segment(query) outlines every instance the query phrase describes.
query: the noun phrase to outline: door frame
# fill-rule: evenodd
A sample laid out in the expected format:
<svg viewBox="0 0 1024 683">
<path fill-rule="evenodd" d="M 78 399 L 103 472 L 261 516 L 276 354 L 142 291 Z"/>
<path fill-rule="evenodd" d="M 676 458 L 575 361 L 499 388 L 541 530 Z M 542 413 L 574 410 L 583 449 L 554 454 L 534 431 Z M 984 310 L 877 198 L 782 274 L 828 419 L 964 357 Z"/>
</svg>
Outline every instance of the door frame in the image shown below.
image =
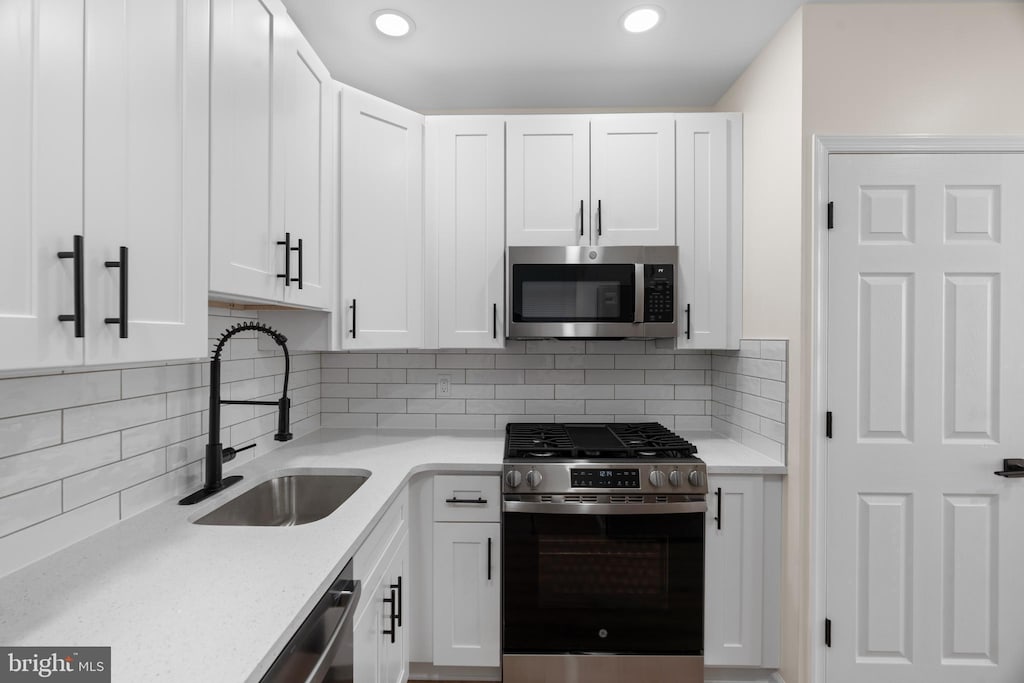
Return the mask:
<svg viewBox="0 0 1024 683">
<path fill-rule="evenodd" d="M 825 237 L 829 191 L 829 155 L 842 153 L 881 154 L 920 153 L 999 153 L 1024 152 L 1024 136 L 893 135 L 889 136 L 833 135 L 812 135 L 811 237 L 812 247 L 811 307 L 810 430 L 809 472 L 811 491 L 810 530 L 811 594 L 807 637 L 811 660 L 811 683 L 826 683 L 826 650 L 822 633 L 826 613 L 827 474 L 825 424 L 824 415 L 827 409 L 828 241 Z"/>
</svg>

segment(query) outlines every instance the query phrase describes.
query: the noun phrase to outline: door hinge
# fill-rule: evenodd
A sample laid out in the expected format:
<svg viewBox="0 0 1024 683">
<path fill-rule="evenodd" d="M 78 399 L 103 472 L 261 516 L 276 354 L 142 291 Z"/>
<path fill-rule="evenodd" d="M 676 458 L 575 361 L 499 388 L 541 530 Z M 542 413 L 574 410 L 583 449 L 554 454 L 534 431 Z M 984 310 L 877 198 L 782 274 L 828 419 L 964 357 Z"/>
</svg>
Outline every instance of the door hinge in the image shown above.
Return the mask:
<svg viewBox="0 0 1024 683">
<path fill-rule="evenodd" d="M 827 229 L 831 230 L 834 229 L 834 203 L 831 201 L 829 201 L 827 207 Z"/>
<path fill-rule="evenodd" d="M 825 621 L 825 643 L 826 647 L 831 647 L 831 628 L 832 624 L 830 619 L 826 618 Z"/>
<path fill-rule="evenodd" d="M 825 432 L 826 438 L 832 438 L 833 415 L 831 411 L 826 411 Z"/>
</svg>

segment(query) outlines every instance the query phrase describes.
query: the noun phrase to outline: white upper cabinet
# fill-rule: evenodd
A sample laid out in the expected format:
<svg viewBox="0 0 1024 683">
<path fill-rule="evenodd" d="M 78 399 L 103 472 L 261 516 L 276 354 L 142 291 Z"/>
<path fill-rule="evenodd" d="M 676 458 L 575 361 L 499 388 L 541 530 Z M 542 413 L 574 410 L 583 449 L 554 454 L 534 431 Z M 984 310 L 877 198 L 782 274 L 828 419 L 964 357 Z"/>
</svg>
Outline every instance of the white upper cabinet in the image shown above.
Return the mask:
<svg viewBox="0 0 1024 683">
<path fill-rule="evenodd" d="M 678 348 L 705 349 L 738 348 L 741 332 L 742 309 L 742 141 L 740 114 L 683 114 L 676 117 L 677 190 L 676 195 L 681 292 L 677 295 L 679 328 Z"/>
<path fill-rule="evenodd" d="M 9 98 L 1 108 L 0 213 L 8 240 L 0 260 L 0 331 L 7 341 L 0 369 L 166 360 L 204 355 L 206 343 L 206 274 L 209 5 L 206 0 L 176 0 L 142 8 L 127 0 L 99 0 L 90 3 L 17 0 L 0 6 L 0 86 Z M 80 257 L 73 259 L 75 235 L 80 237 Z"/>
<path fill-rule="evenodd" d="M 428 278 L 437 282 L 437 315 L 428 317 L 437 322 L 437 347 L 442 348 L 500 348 L 504 346 L 504 252 L 505 234 L 504 215 L 505 175 L 504 120 L 495 116 L 428 117 L 426 126 L 427 194 L 426 203 L 427 232 L 436 247 L 436 259 L 428 259 Z"/>
<path fill-rule="evenodd" d="M 4 0 L 0 5 L 0 89 L 4 98 L 0 111 L 0 219 L 5 244 L 0 251 L 0 334 L 4 341 L 0 369 L 32 368 L 78 364 L 83 360 L 84 336 L 75 338 L 75 322 L 59 322 L 58 315 L 73 315 L 75 283 L 73 259 L 58 259 L 58 252 L 72 252 L 74 236 L 83 236 L 83 107 L 84 1 Z"/>
<path fill-rule="evenodd" d="M 337 98 L 329 72 L 295 26 L 289 21 L 282 23 L 282 30 L 275 35 L 281 78 L 275 85 L 278 97 L 276 137 L 281 181 L 283 185 L 283 228 L 291 243 L 287 281 L 280 279 L 284 285 L 284 301 L 292 304 L 324 308 L 330 304 L 333 284 L 333 237 L 335 230 L 333 215 L 335 187 L 333 181 Z"/>
<path fill-rule="evenodd" d="M 591 243 L 597 245 L 672 245 L 676 243 L 675 206 L 675 172 L 674 115 L 599 116 L 591 120 Z"/>
<path fill-rule="evenodd" d="M 357 90 L 345 87 L 341 91 L 341 245 L 341 296 L 339 321 L 342 325 L 341 346 L 345 349 L 421 348 L 424 342 L 423 233 L 423 116 Z"/>
<path fill-rule="evenodd" d="M 212 8 L 210 191 L 210 290 L 214 293 L 271 300 L 283 297 L 283 282 L 277 276 L 285 272 L 285 259 L 291 256 L 279 242 L 285 238 L 280 212 L 282 204 L 280 178 L 274 179 L 274 125 L 275 33 L 286 21 L 284 8 L 278 0 L 217 0 Z"/>
<path fill-rule="evenodd" d="M 207 0 L 170 0 L 142 5 L 134 0 L 91 0 L 86 4 L 85 105 L 85 214 L 87 283 L 85 361 L 91 364 L 161 360 L 205 355 L 207 345 L 207 248 L 208 180 L 209 4 Z"/>
<path fill-rule="evenodd" d="M 507 118 L 507 242 L 509 246 L 572 246 L 590 243 L 590 221 L 587 206 L 590 200 L 590 158 L 589 117 L 562 115 L 558 116 L 515 116 Z"/>
</svg>

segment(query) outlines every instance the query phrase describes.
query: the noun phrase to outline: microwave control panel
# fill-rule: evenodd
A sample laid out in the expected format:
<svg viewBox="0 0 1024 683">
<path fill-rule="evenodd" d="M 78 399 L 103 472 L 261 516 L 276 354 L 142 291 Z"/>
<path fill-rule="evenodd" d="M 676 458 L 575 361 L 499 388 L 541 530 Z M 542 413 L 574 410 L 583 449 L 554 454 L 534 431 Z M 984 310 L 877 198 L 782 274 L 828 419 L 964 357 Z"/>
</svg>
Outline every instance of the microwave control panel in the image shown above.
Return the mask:
<svg viewBox="0 0 1024 683">
<path fill-rule="evenodd" d="M 674 266 L 670 264 L 644 264 L 644 322 L 672 322 L 674 318 Z"/>
</svg>

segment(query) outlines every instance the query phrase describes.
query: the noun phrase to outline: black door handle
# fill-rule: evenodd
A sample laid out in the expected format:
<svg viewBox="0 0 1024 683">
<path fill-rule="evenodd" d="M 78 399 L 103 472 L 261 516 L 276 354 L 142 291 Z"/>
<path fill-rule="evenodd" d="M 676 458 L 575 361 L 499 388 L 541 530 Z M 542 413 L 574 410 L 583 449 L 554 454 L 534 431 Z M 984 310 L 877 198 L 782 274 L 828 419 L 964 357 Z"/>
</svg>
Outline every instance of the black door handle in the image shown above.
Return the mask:
<svg viewBox="0 0 1024 683">
<path fill-rule="evenodd" d="M 120 246 L 119 261 L 106 261 L 104 265 L 108 268 L 119 268 L 119 316 L 115 318 L 104 318 L 106 324 L 119 324 L 119 338 L 124 339 L 128 339 L 128 248 L 125 246 Z"/>
<path fill-rule="evenodd" d="M 584 236 L 584 202 L 581 198 L 580 203 L 580 236 Z"/>
<path fill-rule="evenodd" d="M 285 282 L 285 286 L 290 286 L 292 281 L 290 264 L 291 260 L 291 252 L 293 249 L 291 246 L 291 236 L 290 232 L 286 232 L 284 241 L 277 241 L 277 245 L 284 246 L 285 248 L 285 274 L 277 274 L 277 278 L 283 278 Z"/>
<path fill-rule="evenodd" d="M 476 499 L 462 499 L 455 497 L 445 499 L 445 502 L 451 504 L 477 504 L 486 505 L 488 501 L 480 496 Z"/>
<path fill-rule="evenodd" d="M 73 258 L 73 297 L 74 313 L 58 315 L 58 320 L 62 322 L 74 322 L 74 337 L 79 338 L 84 338 L 84 237 L 80 235 L 73 235 L 73 251 L 64 251 L 58 252 L 57 256 L 61 259 Z"/>
<path fill-rule="evenodd" d="M 602 213 L 601 200 L 598 200 L 597 215 L 597 235 L 601 237 L 602 231 Z"/>
<path fill-rule="evenodd" d="M 690 323 L 691 309 L 691 305 L 688 303 L 685 309 L 686 321 L 685 335 L 687 340 L 691 339 Z"/>
<path fill-rule="evenodd" d="M 402 625 L 402 577 L 398 576 L 396 584 L 390 584 L 390 589 L 397 589 L 397 602 L 393 608 L 393 610 L 396 614 L 397 624 L 400 628 Z"/>
<path fill-rule="evenodd" d="M 357 334 L 356 313 L 356 299 L 353 299 L 350 307 L 352 311 L 352 328 L 349 330 L 351 334 L 353 339 L 355 339 Z"/>
<path fill-rule="evenodd" d="M 298 251 L 298 278 L 291 278 L 290 281 L 298 283 L 298 287 L 301 291 L 303 288 L 303 238 L 298 238 L 298 247 L 290 247 L 290 251 Z"/>
<path fill-rule="evenodd" d="M 487 551 L 487 579 L 488 581 L 492 580 L 492 538 L 488 536 Z"/>
<path fill-rule="evenodd" d="M 382 629 L 382 635 L 390 635 L 390 642 L 395 644 L 396 632 L 396 622 L 397 618 L 395 610 L 396 598 L 396 593 L 394 588 L 390 588 L 390 598 L 384 598 L 383 601 L 390 604 L 391 608 L 389 617 L 390 623 L 390 629 Z"/>
<path fill-rule="evenodd" d="M 721 530 L 722 526 L 722 491 L 721 487 L 718 487 L 715 494 L 717 498 L 717 514 L 714 518 L 718 530 Z"/>
<path fill-rule="evenodd" d="M 1024 478 L 1024 459 L 1003 459 L 1003 470 L 1001 471 L 994 472 L 995 475 L 1010 478 Z"/>
<path fill-rule="evenodd" d="M 493 329 L 492 338 L 497 340 L 497 304 L 495 303 L 493 304 L 492 323 Z"/>
</svg>

